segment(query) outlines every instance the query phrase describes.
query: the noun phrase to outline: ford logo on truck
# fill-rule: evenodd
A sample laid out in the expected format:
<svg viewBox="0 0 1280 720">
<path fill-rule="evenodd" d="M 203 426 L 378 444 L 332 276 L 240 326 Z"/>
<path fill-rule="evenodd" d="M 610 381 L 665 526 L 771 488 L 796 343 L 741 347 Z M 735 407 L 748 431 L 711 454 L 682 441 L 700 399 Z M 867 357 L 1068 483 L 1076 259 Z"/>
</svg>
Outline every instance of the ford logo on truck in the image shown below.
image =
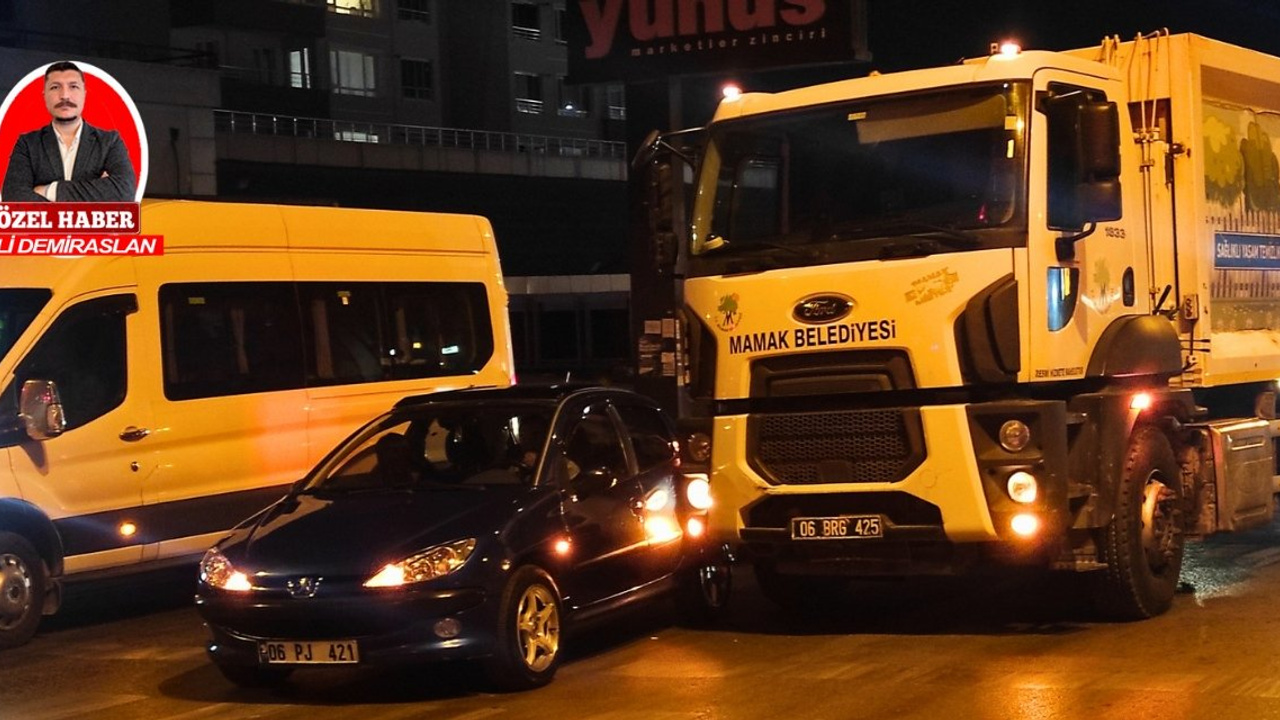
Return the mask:
<svg viewBox="0 0 1280 720">
<path fill-rule="evenodd" d="M 793 316 L 797 321 L 808 324 L 822 324 L 835 321 L 846 317 L 856 307 L 856 303 L 852 298 L 837 294 L 820 294 L 803 299 L 796 305 L 793 311 Z"/>
</svg>

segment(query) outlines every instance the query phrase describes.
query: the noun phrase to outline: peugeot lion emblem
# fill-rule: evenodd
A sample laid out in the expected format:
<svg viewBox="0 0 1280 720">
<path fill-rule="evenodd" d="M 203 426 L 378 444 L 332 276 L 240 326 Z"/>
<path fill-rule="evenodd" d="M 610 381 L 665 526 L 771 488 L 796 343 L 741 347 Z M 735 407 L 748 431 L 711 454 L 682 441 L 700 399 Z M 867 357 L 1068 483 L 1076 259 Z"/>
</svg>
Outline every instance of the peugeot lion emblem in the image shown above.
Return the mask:
<svg viewBox="0 0 1280 720">
<path fill-rule="evenodd" d="M 314 598 L 323 579 L 319 577 L 302 577 L 295 580 L 288 580 L 286 586 L 288 591 L 292 597 L 299 598 Z"/>
<path fill-rule="evenodd" d="M 803 299 L 794 307 L 793 316 L 797 321 L 808 324 L 824 324 L 844 318 L 856 307 L 856 301 L 849 297 L 833 293 L 827 293 L 810 296 Z"/>
</svg>

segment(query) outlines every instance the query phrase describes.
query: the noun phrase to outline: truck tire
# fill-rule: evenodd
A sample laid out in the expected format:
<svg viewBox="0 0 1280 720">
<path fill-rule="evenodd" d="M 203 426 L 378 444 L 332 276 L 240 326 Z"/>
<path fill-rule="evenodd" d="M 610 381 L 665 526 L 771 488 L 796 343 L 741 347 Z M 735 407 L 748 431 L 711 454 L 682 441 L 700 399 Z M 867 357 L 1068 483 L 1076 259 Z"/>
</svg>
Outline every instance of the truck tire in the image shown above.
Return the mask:
<svg viewBox="0 0 1280 720">
<path fill-rule="evenodd" d="M 1101 552 L 1107 567 L 1100 575 L 1095 595 L 1096 606 L 1103 615 L 1116 620 L 1138 620 L 1160 615 L 1169 609 L 1177 588 L 1183 557 L 1185 538 L 1181 529 L 1182 500 L 1180 470 L 1168 438 L 1155 426 L 1143 426 L 1136 429 L 1130 440 L 1113 516 L 1105 531 Z"/>
<path fill-rule="evenodd" d="M 46 583 L 46 571 L 44 562 L 33 546 L 21 536 L 6 532 L 0 532 L 0 649 L 16 647 L 25 643 L 33 636 L 42 618 Z"/>
<path fill-rule="evenodd" d="M 678 579 L 676 598 L 678 613 L 684 624 L 696 627 L 710 626 L 722 619 L 728 612 L 732 586 L 732 568 L 727 558 L 707 558 L 704 563 L 682 570 Z"/>
</svg>

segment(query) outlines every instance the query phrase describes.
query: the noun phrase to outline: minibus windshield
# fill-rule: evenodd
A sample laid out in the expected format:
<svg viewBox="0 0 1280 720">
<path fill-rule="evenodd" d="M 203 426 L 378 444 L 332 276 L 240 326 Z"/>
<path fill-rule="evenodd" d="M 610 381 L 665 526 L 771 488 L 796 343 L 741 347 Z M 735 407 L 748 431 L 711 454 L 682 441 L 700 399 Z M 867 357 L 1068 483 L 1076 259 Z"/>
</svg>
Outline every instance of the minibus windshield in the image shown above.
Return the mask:
<svg viewBox="0 0 1280 720">
<path fill-rule="evenodd" d="M 0 358 L 5 357 L 16 342 L 53 295 L 49 289 L 0 289 Z"/>
</svg>

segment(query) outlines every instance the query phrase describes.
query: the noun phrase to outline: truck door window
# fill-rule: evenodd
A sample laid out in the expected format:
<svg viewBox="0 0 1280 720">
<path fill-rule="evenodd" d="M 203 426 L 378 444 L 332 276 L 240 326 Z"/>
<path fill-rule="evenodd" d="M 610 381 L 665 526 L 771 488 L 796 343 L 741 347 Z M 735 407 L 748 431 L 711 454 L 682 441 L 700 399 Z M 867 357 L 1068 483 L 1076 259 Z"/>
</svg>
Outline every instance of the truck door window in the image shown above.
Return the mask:
<svg viewBox="0 0 1280 720">
<path fill-rule="evenodd" d="M 130 295 L 94 299 L 70 307 L 58 317 L 18 366 L 13 380 L 0 396 L 0 418 L 16 417 L 19 392 L 24 382 L 33 379 L 54 381 L 58 387 L 69 432 L 101 416 L 123 403 L 127 386 L 127 365 L 125 316 L 136 308 L 136 299 Z"/>
</svg>

